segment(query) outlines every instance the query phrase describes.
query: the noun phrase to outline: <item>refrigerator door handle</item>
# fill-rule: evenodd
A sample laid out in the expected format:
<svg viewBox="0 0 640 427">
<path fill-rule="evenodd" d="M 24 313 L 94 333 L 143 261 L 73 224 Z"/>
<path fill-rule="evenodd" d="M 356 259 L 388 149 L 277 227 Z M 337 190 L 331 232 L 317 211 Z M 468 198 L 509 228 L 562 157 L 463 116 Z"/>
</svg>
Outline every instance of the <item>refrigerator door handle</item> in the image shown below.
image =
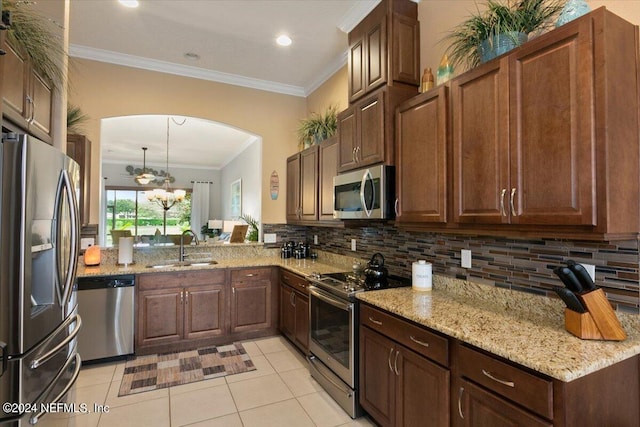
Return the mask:
<svg viewBox="0 0 640 427">
<path fill-rule="evenodd" d="M 6 349 L 6 343 L 2 342 L 0 342 L 0 352 L 2 359 L 2 363 L 0 369 L 0 376 L 2 376 L 6 370 L 7 368 L 7 361 L 8 355 Z"/>
<path fill-rule="evenodd" d="M 68 196 L 67 200 L 69 207 L 69 215 L 71 236 L 70 237 L 71 241 L 70 250 L 69 263 L 67 269 L 67 274 L 64 281 L 61 303 L 64 307 L 68 303 L 76 274 L 79 239 L 79 229 L 77 205 L 73 186 L 67 170 L 63 170 L 61 176 L 64 187 L 64 192 L 60 192 L 60 198 L 65 191 Z M 58 204 L 62 201 L 59 199 Z"/>
<path fill-rule="evenodd" d="M 54 380 L 47 388 L 43 394 L 44 397 L 50 392 L 52 387 L 56 384 L 62 375 L 73 361 L 75 360 L 76 364 L 73 375 L 70 380 L 64 388 L 50 403 L 58 403 L 71 388 L 75 383 L 79 375 L 81 367 L 81 358 L 79 354 L 75 353 L 74 357 L 69 358 Z M 37 424 L 40 418 L 48 412 L 44 411 L 41 411 L 29 418 L 29 424 L 33 425 Z"/>
<path fill-rule="evenodd" d="M 66 328 L 67 326 L 75 321 L 77 323 L 75 328 L 68 336 L 52 349 L 43 355 L 38 356 L 37 358 L 31 361 L 30 366 L 31 369 L 34 370 L 49 360 L 57 353 L 74 339 L 75 339 L 79 332 L 82 325 L 82 321 L 80 315 L 75 315 L 70 317 L 51 335 L 52 337 L 57 335 L 59 331 Z"/>
</svg>

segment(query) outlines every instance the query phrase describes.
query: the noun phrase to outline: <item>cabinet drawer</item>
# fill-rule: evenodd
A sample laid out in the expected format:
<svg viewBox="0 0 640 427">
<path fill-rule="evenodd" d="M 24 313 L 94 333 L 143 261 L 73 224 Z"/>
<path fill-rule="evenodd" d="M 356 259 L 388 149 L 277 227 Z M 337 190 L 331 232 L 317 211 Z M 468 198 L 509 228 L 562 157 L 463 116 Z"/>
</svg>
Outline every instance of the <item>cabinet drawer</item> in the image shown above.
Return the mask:
<svg viewBox="0 0 640 427">
<path fill-rule="evenodd" d="M 458 357 L 459 363 L 459 374 L 515 402 L 520 404 L 537 413 L 549 419 L 553 419 L 553 400 L 552 381 L 537 376 L 517 367 L 498 360 L 493 357 L 467 347 L 460 344 Z"/>
<path fill-rule="evenodd" d="M 281 269 L 281 282 L 285 284 L 306 295 L 308 295 L 308 287 L 309 283 L 305 278 L 289 271 Z"/>
<path fill-rule="evenodd" d="M 261 281 L 266 280 L 270 280 L 271 276 L 271 267 L 266 267 L 264 268 L 251 268 L 232 270 L 231 273 L 231 283 L 248 282 Z"/>
<path fill-rule="evenodd" d="M 186 272 L 175 272 L 157 273 L 141 274 L 137 276 L 136 284 L 140 290 L 163 289 L 173 287 L 192 286 L 216 284 L 221 284 L 225 283 L 225 269 L 213 269 L 209 270 Z"/>
<path fill-rule="evenodd" d="M 423 328 L 391 315 L 366 305 L 361 305 L 360 318 L 361 325 L 364 325 L 402 344 L 420 354 L 444 366 L 449 366 L 448 345 L 448 339 L 440 336 Z"/>
</svg>

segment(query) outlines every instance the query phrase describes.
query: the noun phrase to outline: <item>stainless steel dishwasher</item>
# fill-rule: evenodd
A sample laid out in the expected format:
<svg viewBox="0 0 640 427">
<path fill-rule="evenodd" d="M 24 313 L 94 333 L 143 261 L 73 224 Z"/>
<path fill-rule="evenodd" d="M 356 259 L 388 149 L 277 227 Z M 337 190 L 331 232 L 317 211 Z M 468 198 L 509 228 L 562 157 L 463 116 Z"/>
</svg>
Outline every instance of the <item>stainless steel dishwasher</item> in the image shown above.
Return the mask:
<svg viewBox="0 0 640 427">
<path fill-rule="evenodd" d="M 77 279 L 78 312 L 83 320 L 83 324 L 78 336 L 78 352 L 81 356 L 83 361 L 111 358 L 134 353 L 134 299 L 135 275 L 118 275 L 116 276 L 101 276 L 81 277 Z"/>
</svg>

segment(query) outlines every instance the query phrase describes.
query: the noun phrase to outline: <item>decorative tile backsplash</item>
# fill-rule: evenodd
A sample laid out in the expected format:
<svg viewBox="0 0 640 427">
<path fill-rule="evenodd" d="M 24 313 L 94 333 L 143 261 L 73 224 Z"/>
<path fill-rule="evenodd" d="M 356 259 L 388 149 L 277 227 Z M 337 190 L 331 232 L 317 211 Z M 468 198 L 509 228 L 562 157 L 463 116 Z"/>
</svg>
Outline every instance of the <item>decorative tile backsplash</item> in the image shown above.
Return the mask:
<svg viewBox="0 0 640 427">
<path fill-rule="evenodd" d="M 263 224 L 264 231 L 278 235 L 277 247 L 287 240 L 312 242 L 314 234 L 318 236 L 319 242 L 318 249 L 333 253 L 367 260 L 376 252 L 382 253 L 390 273 L 405 277 L 411 277 L 411 263 L 419 259 L 425 259 L 433 264 L 433 273 L 509 289 L 550 296 L 556 295 L 550 287 L 562 284 L 552 270 L 569 259 L 596 266 L 596 284 L 604 289 L 610 301 L 621 310 L 638 312 L 640 305 L 640 287 L 639 283 L 640 263 L 638 240 L 608 243 L 600 242 L 542 239 L 522 239 L 480 236 L 465 236 L 400 230 L 392 225 L 382 224 L 369 227 L 347 228 L 304 227 L 281 224 Z M 460 249 L 472 250 L 472 268 L 466 270 L 460 266 Z M 351 252 L 351 239 L 357 239 L 357 252 Z"/>
</svg>

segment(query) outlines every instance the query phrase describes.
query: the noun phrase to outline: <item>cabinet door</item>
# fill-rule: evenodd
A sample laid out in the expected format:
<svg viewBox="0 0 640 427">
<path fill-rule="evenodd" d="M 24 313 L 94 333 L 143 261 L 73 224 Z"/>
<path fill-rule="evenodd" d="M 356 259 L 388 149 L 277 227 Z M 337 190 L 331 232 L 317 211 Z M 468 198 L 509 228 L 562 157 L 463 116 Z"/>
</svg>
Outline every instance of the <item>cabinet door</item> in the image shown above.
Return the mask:
<svg viewBox="0 0 640 427">
<path fill-rule="evenodd" d="M 300 218 L 303 220 L 309 220 L 314 221 L 318 219 L 318 146 L 316 145 L 301 152 L 300 161 L 300 177 L 301 181 L 300 186 Z"/>
<path fill-rule="evenodd" d="M 293 289 L 282 283 L 280 285 L 280 312 L 279 327 L 282 333 L 294 341 L 296 316 L 295 310 L 294 293 Z"/>
<path fill-rule="evenodd" d="M 397 116 L 397 144 L 396 167 L 398 203 L 396 221 L 401 222 L 414 222 L 445 223 L 447 219 L 447 146 L 448 124 L 448 88 L 443 85 L 439 89 L 420 96 L 400 106 Z"/>
<path fill-rule="evenodd" d="M 357 108 L 356 113 L 358 118 L 357 123 L 357 128 L 358 134 L 357 138 L 356 159 L 358 167 L 363 167 L 384 161 L 384 135 L 385 125 L 384 121 L 385 115 L 385 95 L 383 91 L 379 91 L 377 94 L 357 104 Z"/>
<path fill-rule="evenodd" d="M 495 61 L 482 65 L 452 81 L 453 137 L 453 149 L 454 221 L 460 223 L 508 223 L 507 209 L 509 185 L 509 99 L 507 75 L 508 62 L 505 58 L 500 61 Z"/>
<path fill-rule="evenodd" d="M 366 31 L 364 35 L 364 46 L 365 50 L 364 61 L 364 65 L 365 93 L 368 93 L 387 82 L 387 57 L 388 53 L 387 48 L 387 32 L 386 16 Z"/>
<path fill-rule="evenodd" d="M 462 379 L 458 393 L 459 399 L 457 407 L 458 411 L 459 422 L 466 427 L 552 427 L 551 423 L 535 416 L 522 409 L 467 381 Z"/>
<path fill-rule="evenodd" d="M 226 301 L 225 294 L 227 287 L 225 284 L 216 284 L 217 285 L 189 287 L 184 290 L 185 330 L 184 335 L 185 339 L 207 338 L 226 334 L 226 328 L 225 322 L 226 314 Z"/>
<path fill-rule="evenodd" d="M 364 78 L 365 68 L 364 51 L 365 53 L 364 40 L 364 36 L 362 35 L 356 37 L 350 34 L 350 44 L 348 54 L 348 79 L 349 103 L 364 95 L 365 91 Z"/>
<path fill-rule="evenodd" d="M 391 426 L 395 417 L 395 374 L 392 369 L 392 358 L 397 347 L 392 341 L 377 333 L 365 327 L 360 327 L 360 385 L 360 402 L 363 408 L 382 426 Z"/>
<path fill-rule="evenodd" d="M 333 220 L 333 212 L 334 208 L 333 197 L 333 177 L 338 174 L 338 160 L 339 146 L 337 137 L 334 137 L 322 142 L 319 147 L 319 189 L 318 193 L 319 197 L 319 220 Z"/>
<path fill-rule="evenodd" d="M 12 46 L 6 39 L 2 47 L 2 49 L 7 53 L 3 56 L 4 68 L 2 76 L 3 86 L 2 98 L 3 100 L 3 114 L 17 125 L 24 125 L 24 120 L 28 115 L 27 109 L 31 107 L 27 105 L 27 91 L 30 74 L 26 54 L 19 49 Z"/>
<path fill-rule="evenodd" d="M 176 342 L 181 340 L 183 336 L 183 321 L 184 317 L 183 310 L 184 294 L 182 289 L 176 288 L 171 289 L 144 291 L 139 292 L 138 296 L 137 333 L 137 346 L 164 344 Z"/>
<path fill-rule="evenodd" d="M 510 148 L 511 164 L 511 176 L 510 199 L 511 223 L 527 224 L 582 225 L 596 225 L 595 176 L 595 139 L 593 122 L 594 82 L 593 44 L 590 20 L 582 20 L 578 26 L 560 28 L 554 31 L 554 39 L 543 47 L 535 43 L 527 45 L 510 56 L 511 132 Z"/>
<path fill-rule="evenodd" d="M 420 64 L 419 47 L 419 22 L 415 19 L 393 13 L 393 30 L 391 47 L 393 50 L 391 67 L 393 80 L 399 82 L 419 86 L 421 77 L 419 68 Z"/>
<path fill-rule="evenodd" d="M 357 144 L 357 133 L 356 110 L 354 105 L 338 114 L 338 127 L 339 149 L 339 172 L 342 172 L 353 169 L 357 167 L 355 152 Z"/>
<path fill-rule="evenodd" d="M 299 220 L 300 204 L 300 153 L 292 156 L 287 159 L 287 171 L 286 206 L 286 218 L 287 222 Z"/>
<path fill-rule="evenodd" d="M 449 371 L 439 366 L 425 358 L 401 346 L 394 357 L 394 371 L 397 372 L 395 394 L 396 416 L 396 426 L 412 426 L 449 427 Z"/>
<path fill-rule="evenodd" d="M 81 224 L 88 224 L 90 216 L 90 186 L 91 148 L 91 141 L 82 135 L 74 134 L 67 134 L 67 145 L 66 154 L 77 162 L 80 167 L 80 197 L 78 201 Z"/>
<path fill-rule="evenodd" d="M 232 284 L 231 307 L 231 333 L 259 330 L 271 327 L 271 285 L 269 281 L 263 280 L 261 281 L 236 283 Z"/>
<path fill-rule="evenodd" d="M 47 80 L 32 70 L 30 80 L 31 114 L 29 128 L 32 133 L 39 138 L 45 141 L 51 141 L 52 109 L 52 96 L 53 91 L 52 86 Z"/>
<path fill-rule="evenodd" d="M 309 297 L 295 291 L 294 295 L 295 313 L 295 326 L 294 341 L 303 351 L 306 355 L 309 345 L 309 319 L 310 315 L 309 310 Z"/>
</svg>

